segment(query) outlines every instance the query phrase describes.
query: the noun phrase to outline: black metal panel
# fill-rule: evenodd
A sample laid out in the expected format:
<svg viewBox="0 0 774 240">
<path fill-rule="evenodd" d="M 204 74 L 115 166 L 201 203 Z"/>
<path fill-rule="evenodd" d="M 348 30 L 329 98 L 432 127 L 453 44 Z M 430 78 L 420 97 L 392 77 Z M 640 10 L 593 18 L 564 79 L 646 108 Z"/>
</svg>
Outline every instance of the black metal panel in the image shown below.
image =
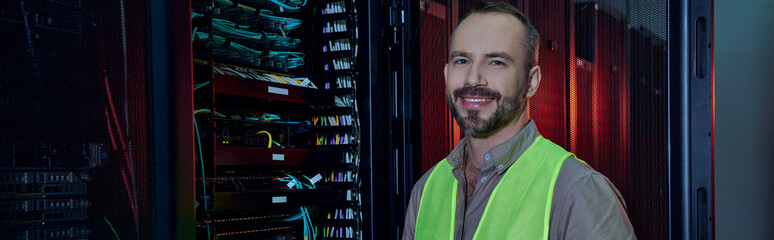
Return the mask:
<svg viewBox="0 0 774 240">
<path fill-rule="evenodd" d="M 690 157 L 691 144 L 690 139 L 690 74 L 690 19 L 689 0 L 669 0 L 668 60 L 667 64 L 668 80 L 668 122 L 668 150 L 670 194 L 670 239 L 691 239 L 691 218 Z"/>
<path fill-rule="evenodd" d="M 363 195 L 364 229 L 363 233 L 365 239 L 376 239 L 390 232 L 387 223 L 390 213 L 387 209 L 387 182 L 388 174 L 385 170 L 388 166 L 389 159 L 383 154 L 386 150 L 386 138 L 382 130 L 385 126 L 385 117 L 387 113 L 385 103 L 385 84 L 380 77 L 383 73 L 381 68 L 383 59 L 380 54 L 382 45 L 380 8 L 382 3 L 371 1 L 366 1 L 358 8 L 361 14 L 360 29 L 365 29 L 365 34 L 361 34 L 360 46 L 362 46 L 361 56 L 358 60 L 361 71 L 366 68 L 371 69 L 364 76 L 368 81 L 363 91 L 359 91 L 358 100 L 360 101 L 362 129 L 361 133 L 363 141 L 362 148 L 364 154 L 362 159 Z"/>
<path fill-rule="evenodd" d="M 712 210 L 714 192 L 712 183 L 713 175 L 712 132 L 712 81 L 710 72 L 712 68 L 712 50 L 710 41 L 712 37 L 713 27 L 712 1 L 699 1 L 693 0 L 689 2 L 690 10 L 688 33 L 689 37 L 689 66 L 688 85 L 690 89 L 690 114 L 689 118 L 690 130 L 690 187 L 691 229 L 692 239 L 714 239 L 712 218 L 714 214 Z"/>
</svg>

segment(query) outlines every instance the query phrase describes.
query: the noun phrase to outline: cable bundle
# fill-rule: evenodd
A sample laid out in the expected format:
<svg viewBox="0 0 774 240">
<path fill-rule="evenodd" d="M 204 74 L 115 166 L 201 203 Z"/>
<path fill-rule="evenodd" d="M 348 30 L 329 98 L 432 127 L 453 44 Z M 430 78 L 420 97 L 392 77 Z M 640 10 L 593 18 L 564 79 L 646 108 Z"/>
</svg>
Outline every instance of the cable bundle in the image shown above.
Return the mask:
<svg viewBox="0 0 774 240">
<path fill-rule="evenodd" d="M 224 66 L 217 66 L 213 68 L 213 69 L 216 74 L 231 76 L 238 76 L 244 78 L 250 79 L 270 82 L 290 85 L 311 88 L 316 89 L 317 87 L 307 78 L 295 78 L 287 77 L 275 74 L 257 71 L 245 68 L 238 67 Z"/>
<path fill-rule="evenodd" d="M 265 29 L 269 30 L 278 31 L 285 35 L 285 31 L 293 30 L 298 28 L 301 24 L 301 20 L 297 19 L 290 18 L 284 17 L 280 17 L 271 15 L 270 11 L 262 11 L 257 15 L 261 17 L 266 20 L 263 24 Z"/>
<path fill-rule="evenodd" d="M 229 41 L 225 38 L 217 35 L 200 32 L 196 32 L 195 34 L 194 40 L 201 39 L 209 39 L 209 46 L 213 48 L 213 52 L 214 56 L 223 59 L 227 59 L 233 62 L 252 65 L 260 65 L 261 61 L 261 52 L 238 43 Z"/>
<path fill-rule="evenodd" d="M 313 226 L 311 219 L 309 208 L 304 206 L 300 207 L 301 212 L 298 214 L 282 220 L 285 221 L 294 221 L 299 219 L 303 219 L 304 225 L 303 234 L 304 232 L 304 239 L 316 239 L 317 234 Z M 315 183 L 323 178 L 319 174 L 311 178 L 310 178 L 305 175 L 302 176 L 307 179 L 310 184 L 303 183 L 295 177 L 286 173 L 284 174 L 292 180 L 279 180 L 283 182 L 288 182 L 288 187 L 292 189 L 312 189 L 316 188 Z"/>
<path fill-rule="evenodd" d="M 296 68 L 304 64 L 304 54 L 300 52 L 271 51 L 268 51 L 268 55 L 263 55 L 265 66 L 270 68 L 281 69 L 281 68 L 275 66 L 280 66 L 284 65 L 289 69 Z M 283 64 L 281 65 L 275 65 L 277 64 Z"/>
<path fill-rule="evenodd" d="M 252 31 L 250 26 L 246 25 L 241 25 L 227 20 L 216 18 L 212 18 L 213 33 L 222 37 L 228 39 L 252 46 L 262 46 L 268 49 L 282 50 L 295 48 L 302 40 L 284 36 L 284 29 L 280 29 L 283 34 L 282 36 L 276 33 L 264 32 L 262 31 L 258 32 Z M 267 18 L 284 19 L 282 23 L 276 24 L 270 24 L 284 27 L 286 31 L 291 28 L 294 29 L 300 26 L 300 20 L 288 18 L 277 17 L 261 13 L 261 15 Z M 192 12 L 192 18 L 204 17 L 203 14 Z M 194 38 L 200 34 L 194 33 Z"/>
<path fill-rule="evenodd" d="M 263 24 L 266 30 L 279 32 L 284 36 L 286 31 L 297 29 L 301 24 L 301 20 L 292 18 L 276 16 L 272 11 L 265 9 L 257 9 L 240 3 L 236 4 L 234 2 L 227 0 L 216 0 L 216 3 L 221 4 L 220 11 L 222 15 L 229 18 L 233 18 L 235 22 L 239 22 L 246 25 L 259 25 Z"/>
<path fill-rule="evenodd" d="M 268 1 L 276 5 L 272 7 L 274 7 L 278 9 L 278 11 L 284 12 L 285 11 L 296 11 L 300 10 L 300 8 L 306 5 L 307 1 L 305 0 L 303 2 L 299 0 L 287 0 L 285 4 L 277 0 L 270 0 Z"/>
</svg>

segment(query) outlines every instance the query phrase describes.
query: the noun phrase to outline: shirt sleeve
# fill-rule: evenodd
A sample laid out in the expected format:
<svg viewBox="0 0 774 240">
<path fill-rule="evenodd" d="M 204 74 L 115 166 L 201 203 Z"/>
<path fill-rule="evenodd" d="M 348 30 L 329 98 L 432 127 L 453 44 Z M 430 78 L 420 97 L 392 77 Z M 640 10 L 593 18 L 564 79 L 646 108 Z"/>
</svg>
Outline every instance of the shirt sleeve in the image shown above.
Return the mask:
<svg viewBox="0 0 774 240">
<path fill-rule="evenodd" d="M 632 225 L 628 218 L 624 200 L 612 183 L 605 177 L 599 173 L 592 170 L 589 174 L 585 174 L 572 183 L 566 193 L 555 193 L 554 203 L 552 207 L 551 235 L 550 239 L 601 239 L 636 239 Z"/>
</svg>

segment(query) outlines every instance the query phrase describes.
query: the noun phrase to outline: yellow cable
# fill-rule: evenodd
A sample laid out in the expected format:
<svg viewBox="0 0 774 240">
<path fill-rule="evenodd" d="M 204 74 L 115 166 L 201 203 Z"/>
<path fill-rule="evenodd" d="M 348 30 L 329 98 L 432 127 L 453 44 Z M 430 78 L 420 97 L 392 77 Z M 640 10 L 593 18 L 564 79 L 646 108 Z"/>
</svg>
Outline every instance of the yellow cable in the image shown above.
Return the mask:
<svg viewBox="0 0 774 240">
<path fill-rule="evenodd" d="M 212 112 L 208 109 L 198 109 L 200 110 L 196 110 L 195 109 L 194 114 L 197 114 L 201 112 L 205 112 L 207 113 Z"/>
<path fill-rule="evenodd" d="M 268 148 L 271 148 L 272 144 L 272 137 L 270 133 L 266 131 L 260 131 L 256 133 L 251 136 L 255 136 L 263 133 L 264 134 L 268 135 L 269 142 L 268 144 Z"/>
<path fill-rule="evenodd" d="M 272 74 L 267 74 L 277 79 L 286 84 L 287 84 L 287 82 L 277 76 Z"/>
</svg>

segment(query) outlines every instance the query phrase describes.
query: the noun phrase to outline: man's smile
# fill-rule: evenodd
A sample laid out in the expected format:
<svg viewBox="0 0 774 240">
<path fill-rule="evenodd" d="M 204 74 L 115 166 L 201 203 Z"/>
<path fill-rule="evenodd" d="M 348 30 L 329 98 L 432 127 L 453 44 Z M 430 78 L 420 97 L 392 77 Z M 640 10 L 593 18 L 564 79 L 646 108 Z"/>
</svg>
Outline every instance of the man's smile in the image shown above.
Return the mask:
<svg viewBox="0 0 774 240">
<path fill-rule="evenodd" d="M 464 96 L 460 97 L 462 105 L 467 108 L 479 108 L 484 106 L 487 105 L 495 100 L 495 98 L 482 96 Z"/>
</svg>

